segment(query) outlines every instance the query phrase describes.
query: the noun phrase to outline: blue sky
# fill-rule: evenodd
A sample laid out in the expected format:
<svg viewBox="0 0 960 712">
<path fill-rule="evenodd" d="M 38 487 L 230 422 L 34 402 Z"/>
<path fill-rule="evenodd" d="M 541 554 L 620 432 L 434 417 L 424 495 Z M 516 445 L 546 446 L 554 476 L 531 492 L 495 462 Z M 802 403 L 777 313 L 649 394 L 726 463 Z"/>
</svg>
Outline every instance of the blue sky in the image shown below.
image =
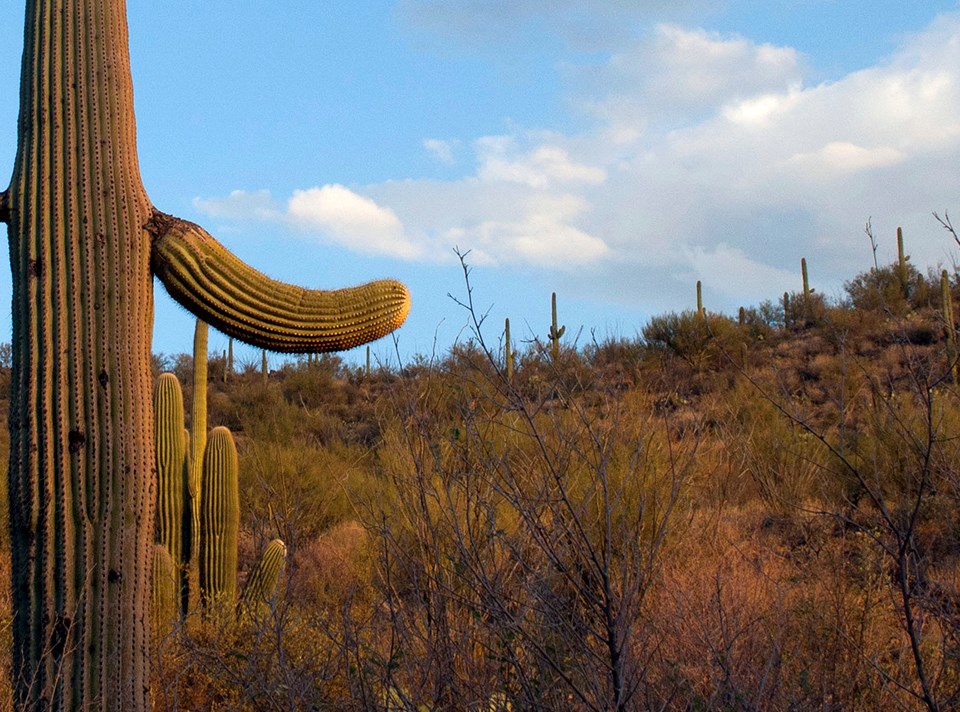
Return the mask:
<svg viewBox="0 0 960 712">
<path fill-rule="evenodd" d="M 155 206 L 203 225 L 244 259 L 274 277 L 329 289 L 389 275 L 407 282 L 413 295 L 412 313 L 397 337 L 403 358 L 445 350 L 464 333 L 465 314 L 447 295 L 463 296 L 463 279 L 452 249 L 470 250 L 475 301 L 488 316 L 484 335 L 495 343 L 508 316 L 515 338 L 543 337 L 549 325 L 550 292 L 556 291 L 567 335 L 633 336 L 652 314 L 693 307 L 695 281 L 703 280 L 706 307 L 726 313 L 800 287 L 799 258 L 807 257 L 812 285 L 830 295 L 841 293 L 843 281 L 872 264 L 863 226 L 871 218 L 883 262 L 895 257 L 895 228 L 903 225 L 908 251 L 918 266 L 954 263 L 959 255 L 930 212 L 960 208 L 960 4 L 953 2 L 697 0 L 429 0 L 251 3 L 132 2 L 128 5 L 142 173 Z M 11 6 L 0 29 L 0 184 L 10 176 L 14 154 L 23 9 Z M 158 284 L 154 351 L 190 351 L 193 320 L 166 297 Z M 0 341 L 10 336 L 9 308 L 0 309 Z M 0 277 L 0 302 L 10 303 L 9 277 Z M 385 339 L 373 351 L 387 359 L 394 345 Z M 224 348 L 227 339 L 211 336 L 211 349 Z"/>
</svg>

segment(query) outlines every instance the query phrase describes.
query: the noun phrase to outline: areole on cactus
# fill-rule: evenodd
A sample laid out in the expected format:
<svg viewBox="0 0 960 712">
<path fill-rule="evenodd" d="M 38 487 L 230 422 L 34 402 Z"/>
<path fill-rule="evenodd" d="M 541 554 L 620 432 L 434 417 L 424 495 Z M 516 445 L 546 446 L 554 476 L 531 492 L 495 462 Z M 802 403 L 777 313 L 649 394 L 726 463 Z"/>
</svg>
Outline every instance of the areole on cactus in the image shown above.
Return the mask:
<svg viewBox="0 0 960 712">
<path fill-rule="evenodd" d="M 283 351 L 327 351 L 347 348 L 382 336 L 402 323 L 409 309 L 409 294 L 399 282 L 382 281 L 354 289 L 320 293 L 278 284 L 240 262 L 198 226 L 155 210 L 143 186 L 137 156 L 125 0 L 27 0 L 17 150 L 11 183 L 0 195 L 0 219 L 8 225 L 13 297 L 13 355 L 10 474 L 15 702 L 18 709 L 121 709 L 134 712 L 149 709 L 150 568 L 152 559 L 155 495 L 150 359 L 153 313 L 152 278 L 155 274 L 182 305 L 227 334 L 260 347 Z"/>
</svg>

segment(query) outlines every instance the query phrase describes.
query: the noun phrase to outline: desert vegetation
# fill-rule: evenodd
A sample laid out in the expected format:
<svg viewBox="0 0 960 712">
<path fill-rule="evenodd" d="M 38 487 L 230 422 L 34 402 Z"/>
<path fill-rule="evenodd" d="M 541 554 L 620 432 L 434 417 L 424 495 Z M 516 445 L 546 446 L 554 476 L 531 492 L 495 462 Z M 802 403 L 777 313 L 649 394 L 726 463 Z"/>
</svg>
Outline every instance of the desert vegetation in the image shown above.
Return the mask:
<svg viewBox="0 0 960 712">
<path fill-rule="evenodd" d="M 289 361 L 263 378 L 259 363 L 232 370 L 225 357 L 210 357 L 205 382 L 208 426 L 231 429 L 239 452 L 238 591 L 251 579 L 258 605 L 207 607 L 192 602 L 170 625 L 153 624 L 151 696 L 154 709 L 329 710 L 950 710 L 960 705 L 960 423 L 952 303 L 960 289 L 956 270 L 920 272 L 903 256 L 852 277 L 838 300 L 805 288 L 728 316 L 703 308 L 654 316 L 631 338 L 564 340 L 554 313 L 544 338 L 505 338 L 476 314 L 466 265 L 464 292 L 450 305 L 471 320 L 472 334 L 443 355 L 393 367 L 351 368 L 335 355 Z M 171 371 L 181 385 L 186 427 L 196 412 L 193 356 L 153 356 L 154 378 Z M 261 551 L 287 554 L 280 581 L 265 588 Z M 10 651 L 10 591 L 0 597 L 4 653 Z M 0 358 L 0 388 L 9 399 L 9 358 Z M 5 528 L 0 566 L 10 567 Z M 1 687 L 7 706 L 12 705 L 9 679 Z"/>
</svg>

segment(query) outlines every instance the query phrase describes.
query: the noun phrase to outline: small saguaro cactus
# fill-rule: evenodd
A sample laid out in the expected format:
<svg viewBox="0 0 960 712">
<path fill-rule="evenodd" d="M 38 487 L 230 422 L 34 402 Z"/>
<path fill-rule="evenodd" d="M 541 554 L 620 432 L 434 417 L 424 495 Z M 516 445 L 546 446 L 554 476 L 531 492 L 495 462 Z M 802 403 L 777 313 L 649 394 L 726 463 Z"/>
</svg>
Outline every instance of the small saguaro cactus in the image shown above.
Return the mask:
<svg viewBox="0 0 960 712">
<path fill-rule="evenodd" d="M 264 349 L 262 352 L 261 373 L 263 381 L 266 382 L 268 379 L 269 374 L 268 361 L 267 351 Z"/>
<path fill-rule="evenodd" d="M 279 539 L 273 539 L 264 549 L 254 569 L 250 572 L 242 593 L 240 603 L 240 611 L 253 612 L 257 607 L 263 604 L 269 604 L 275 595 L 287 554 L 287 550 L 283 541 Z"/>
<path fill-rule="evenodd" d="M 784 316 L 784 328 L 786 329 L 790 328 L 791 324 L 790 311 L 790 304 L 789 293 L 785 291 L 782 300 Z"/>
<path fill-rule="evenodd" d="M 164 545 L 158 542 L 153 546 L 151 613 L 152 629 L 155 635 L 166 635 L 178 618 L 178 592 L 179 576 L 173 559 Z"/>
<path fill-rule="evenodd" d="M 139 168 L 125 0 L 26 0 L 15 157 L 9 186 L 0 193 L 0 220 L 7 225 L 12 282 L 12 370 L 9 479 L 14 708 L 106 709 L 142 712 L 150 709 L 150 570 L 155 508 L 151 354 L 154 276 L 183 307 L 224 333 L 259 347 L 290 353 L 341 351 L 382 337 L 402 324 L 409 310 L 409 293 L 399 281 L 383 280 L 344 290 L 310 290 L 274 281 L 239 260 L 200 226 L 157 210 L 144 187 Z"/>
<path fill-rule="evenodd" d="M 510 323 L 509 318 L 505 318 L 504 343 L 504 355 L 506 378 L 508 383 L 512 381 L 514 370 L 514 358 L 515 354 L 512 348 L 510 329 Z"/>
<path fill-rule="evenodd" d="M 230 430 L 219 425 L 210 432 L 205 453 L 202 479 L 199 574 L 200 595 L 203 605 L 209 606 L 219 600 L 233 601 L 236 593 L 237 550 L 239 525 L 239 504 L 238 461 L 236 447 Z"/>
<path fill-rule="evenodd" d="M 696 291 L 697 313 L 698 317 L 703 318 L 705 313 L 704 310 L 702 295 L 702 285 L 701 280 L 697 280 L 696 285 Z"/>
<path fill-rule="evenodd" d="M 741 327 L 745 326 L 746 322 L 746 311 L 744 307 L 740 306 L 738 310 L 738 325 Z"/>
<path fill-rule="evenodd" d="M 806 259 L 801 257 L 801 267 L 803 295 L 804 301 L 805 303 L 809 303 L 811 291 L 809 284 L 807 265 Z"/>
<path fill-rule="evenodd" d="M 949 373 L 949 381 L 957 382 L 958 357 L 957 338 L 953 309 L 949 275 L 946 269 L 941 272 L 941 294 L 946 346 L 946 356 Z"/>
<path fill-rule="evenodd" d="M 559 357 L 560 345 L 560 340 L 565 332 L 565 326 L 558 326 L 556 293 L 554 291 L 551 296 L 551 302 L 552 320 L 550 329 L 548 333 L 548 337 L 551 343 L 551 354 L 555 360 Z"/>
<path fill-rule="evenodd" d="M 897 275 L 903 297 L 907 300 L 910 291 L 908 263 L 909 257 L 905 253 L 902 228 L 898 226 L 897 231 L 898 261 L 897 270 Z"/>
<path fill-rule="evenodd" d="M 178 571 L 189 559 L 189 541 L 184 545 L 190 534 L 188 504 L 189 457 L 186 450 L 187 440 L 185 436 L 183 400 L 180 384 L 173 373 L 163 373 L 158 377 L 154 393 L 155 431 L 155 444 L 157 471 L 157 507 L 156 524 L 157 540 L 167 551 Z"/>
</svg>

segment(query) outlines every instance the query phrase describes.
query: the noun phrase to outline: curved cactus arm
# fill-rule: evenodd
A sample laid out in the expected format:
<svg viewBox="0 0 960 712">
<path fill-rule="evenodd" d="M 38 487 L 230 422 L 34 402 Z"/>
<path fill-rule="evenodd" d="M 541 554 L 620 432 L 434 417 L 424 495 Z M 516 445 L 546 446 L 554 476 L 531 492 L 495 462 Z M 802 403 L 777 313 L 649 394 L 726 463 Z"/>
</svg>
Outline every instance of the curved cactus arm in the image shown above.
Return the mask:
<svg viewBox="0 0 960 712">
<path fill-rule="evenodd" d="M 272 280 L 239 260 L 204 230 L 195 224 L 157 211 L 145 227 L 152 234 L 151 267 L 173 298 L 186 308 L 224 333 L 261 348 L 288 353 L 323 352 L 345 350 L 382 337 L 403 324 L 410 307 L 409 293 L 403 284 L 392 280 L 373 281 L 357 287 L 337 290 L 310 290 Z"/>
</svg>

